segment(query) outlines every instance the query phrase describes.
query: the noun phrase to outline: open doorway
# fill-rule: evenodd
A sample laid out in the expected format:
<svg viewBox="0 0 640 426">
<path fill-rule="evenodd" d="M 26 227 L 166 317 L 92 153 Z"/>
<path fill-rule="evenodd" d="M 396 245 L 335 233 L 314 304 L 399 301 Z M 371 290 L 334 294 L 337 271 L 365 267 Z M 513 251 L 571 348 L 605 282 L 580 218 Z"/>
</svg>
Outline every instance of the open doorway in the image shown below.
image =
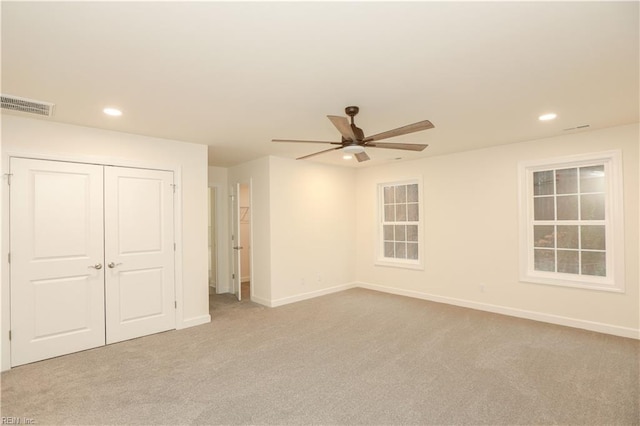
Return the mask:
<svg viewBox="0 0 640 426">
<path fill-rule="evenodd" d="M 251 188 L 250 184 L 244 183 L 237 183 L 234 189 L 233 206 L 233 222 L 234 222 L 232 239 L 233 241 L 233 272 L 234 292 L 239 300 L 251 300 L 252 293 L 251 288 Z"/>
</svg>

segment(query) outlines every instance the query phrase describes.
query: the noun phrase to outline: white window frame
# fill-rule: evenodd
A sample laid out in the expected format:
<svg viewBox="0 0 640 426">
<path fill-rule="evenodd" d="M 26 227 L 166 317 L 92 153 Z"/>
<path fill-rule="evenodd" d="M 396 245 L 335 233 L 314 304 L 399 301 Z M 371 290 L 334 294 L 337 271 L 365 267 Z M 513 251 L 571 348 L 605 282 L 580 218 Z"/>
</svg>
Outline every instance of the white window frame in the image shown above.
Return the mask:
<svg viewBox="0 0 640 426">
<path fill-rule="evenodd" d="M 519 181 L 520 185 L 519 198 L 520 233 L 520 281 L 614 292 L 625 292 L 624 275 L 624 236 L 622 158 L 621 150 L 603 152 L 523 162 L 519 162 Z M 604 165 L 605 173 L 605 218 L 603 222 L 606 230 L 605 242 L 606 246 L 606 277 L 541 271 L 534 270 L 534 237 L 533 233 L 534 215 L 533 174 L 538 171 L 589 166 Z"/>
<path fill-rule="evenodd" d="M 418 177 L 394 181 L 381 182 L 377 184 L 377 196 L 376 200 L 377 208 L 377 214 L 376 221 L 377 233 L 376 256 L 375 265 L 394 267 L 409 269 L 424 270 L 424 251 L 423 228 L 424 215 L 423 210 L 423 192 L 422 177 Z M 418 184 L 418 222 L 403 221 L 408 224 L 417 224 L 418 228 L 418 234 L 417 238 L 418 248 L 418 259 L 389 258 L 384 256 L 384 234 L 383 230 L 384 220 L 384 188 L 390 186 L 408 185 L 411 184 Z"/>
</svg>

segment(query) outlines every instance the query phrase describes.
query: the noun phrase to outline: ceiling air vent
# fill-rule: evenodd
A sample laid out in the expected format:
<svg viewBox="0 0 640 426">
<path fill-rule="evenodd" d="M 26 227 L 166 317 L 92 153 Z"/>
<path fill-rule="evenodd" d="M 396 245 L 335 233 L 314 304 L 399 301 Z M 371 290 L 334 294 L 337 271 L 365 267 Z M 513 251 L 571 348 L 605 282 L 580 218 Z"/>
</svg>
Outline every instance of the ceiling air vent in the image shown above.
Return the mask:
<svg viewBox="0 0 640 426">
<path fill-rule="evenodd" d="M 1 108 L 5 110 L 20 112 L 47 117 L 51 117 L 53 114 L 55 105 L 51 103 L 12 96 L 3 94 L 1 97 Z"/>
</svg>

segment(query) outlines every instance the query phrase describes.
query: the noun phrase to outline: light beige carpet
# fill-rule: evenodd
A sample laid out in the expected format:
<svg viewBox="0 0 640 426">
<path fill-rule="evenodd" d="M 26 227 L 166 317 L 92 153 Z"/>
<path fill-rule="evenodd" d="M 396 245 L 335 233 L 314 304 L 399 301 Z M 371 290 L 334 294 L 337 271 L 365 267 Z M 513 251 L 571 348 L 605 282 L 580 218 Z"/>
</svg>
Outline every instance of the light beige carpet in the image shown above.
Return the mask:
<svg viewBox="0 0 640 426">
<path fill-rule="evenodd" d="M 212 296 L 213 323 L 185 330 L 168 332 L 15 368 L 2 374 L 2 415 L 33 419 L 40 424 L 508 424 L 639 424 L 639 341 L 358 289 L 271 309 L 248 302 L 236 303 L 231 295 Z"/>
</svg>

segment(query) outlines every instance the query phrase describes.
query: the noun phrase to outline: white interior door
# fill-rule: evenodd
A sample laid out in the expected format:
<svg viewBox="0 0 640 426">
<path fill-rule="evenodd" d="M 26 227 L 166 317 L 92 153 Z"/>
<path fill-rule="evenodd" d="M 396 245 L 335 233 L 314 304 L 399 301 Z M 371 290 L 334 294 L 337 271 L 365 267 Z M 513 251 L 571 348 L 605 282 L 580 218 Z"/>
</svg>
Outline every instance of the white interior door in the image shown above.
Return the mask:
<svg viewBox="0 0 640 426">
<path fill-rule="evenodd" d="M 241 254 L 241 268 L 240 272 L 241 276 L 241 283 L 249 286 L 249 289 L 245 289 L 244 297 L 250 296 L 251 278 L 251 256 L 252 252 L 251 247 L 251 208 L 250 204 L 251 198 L 251 190 L 249 184 L 240 184 L 240 234 L 238 238 L 242 247 Z"/>
<path fill-rule="evenodd" d="M 105 344 L 103 241 L 103 166 L 28 159 L 12 158 L 10 162 L 11 176 L 10 204 L 11 280 L 11 365 L 15 366 L 90 348 Z"/>
<path fill-rule="evenodd" d="M 233 223 L 232 240 L 232 245 L 233 271 L 232 275 L 234 290 L 238 300 L 240 301 L 242 296 L 241 285 L 241 273 L 242 269 L 241 267 L 242 259 L 241 252 L 243 249 L 240 238 L 240 185 L 238 182 L 232 190 L 232 219 Z"/>
<path fill-rule="evenodd" d="M 208 219 L 209 225 L 208 233 L 209 245 L 209 283 L 210 287 L 214 288 L 216 293 L 218 292 L 218 272 L 217 249 L 218 251 L 217 242 L 218 235 L 217 222 L 217 206 L 218 202 L 217 197 L 217 191 L 215 187 L 209 187 L 209 215 Z"/>
<path fill-rule="evenodd" d="M 105 167 L 105 246 L 106 302 L 107 306 L 106 323 L 106 338 L 108 344 L 175 328 L 173 201 L 173 172 L 117 167 Z"/>
</svg>

